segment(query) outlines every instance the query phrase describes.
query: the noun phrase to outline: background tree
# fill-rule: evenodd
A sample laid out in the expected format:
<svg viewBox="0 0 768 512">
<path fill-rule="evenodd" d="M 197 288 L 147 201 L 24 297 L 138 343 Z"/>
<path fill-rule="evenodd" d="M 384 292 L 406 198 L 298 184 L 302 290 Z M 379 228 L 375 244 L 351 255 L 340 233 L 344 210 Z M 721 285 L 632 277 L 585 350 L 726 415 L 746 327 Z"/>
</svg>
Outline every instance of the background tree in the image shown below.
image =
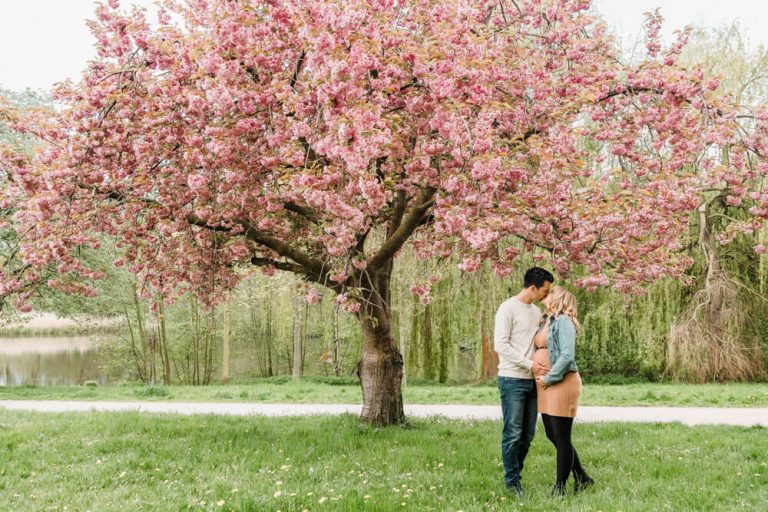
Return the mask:
<svg viewBox="0 0 768 512">
<path fill-rule="evenodd" d="M 667 275 L 680 275 L 692 260 L 678 250 L 689 212 L 700 204 L 702 169 L 708 183 L 727 183 L 730 198 L 744 193 L 742 182 L 755 174 L 748 152 L 764 152 L 759 125 L 723 164 L 717 150 L 739 138 L 738 114 L 699 68 L 687 69 L 676 63 L 685 37 L 661 53 L 658 16 L 649 17 L 648 58 L 636 65 L 621 65 L 605 27 L 589 14 L 589 0 L 349 2 L 309 0 L 274 3 L 214 1 L 165 2 L 156 28 L 149 25 L 141 10 L 121 11 L 116 0 L 98 6 L 93 28 L 98 54 L 80 83 L 59 86 L 54 97 L 66 107 L 55 115 L 35 115 L 13 126 L 40 136 L 49 146 L 32 159 L 7 151 L 2 161 L 11 182 L 6 199 L 25 203 L 14 219 L 23 237 L 24 279 L 5 280 L 6 294 L 42 277 L 42 269 L 55 268 L 57 275 L 46 284 L 68 293 L 91 293 L 89 281 L 103 276 L 76 257 L 79 247 L 98 247 L 101 233 L 114 237 L 125 256 L 115 261 L 140 277 L 147 299 L 156 294 L 166 300 L 190 291 L 208 303 L 219 301 L 242 278 L 241 264 L 293 272 L 338 294 L 337 301 L 360 320 L 364 343 L 358 370 L 364 396 L 362 419 L 379 426 L 403 422 L 402 359 L 392 332 L 391 281 L 394 259 L 409 240 L 419 258 L 459 256 L 461 271 L 473 272 L 487 259 L 499 276 L 508 275 L 519 252 L 541 248 L 562 276 L 576 267 L 585 269 L 580 284 L 589 288 L 611 284 L 624 291 Z M 413 289 L 427 300 L 429 285 L 426 275 Z M 319 300 L 313 287 L 306 300 Z"/>
</svg>

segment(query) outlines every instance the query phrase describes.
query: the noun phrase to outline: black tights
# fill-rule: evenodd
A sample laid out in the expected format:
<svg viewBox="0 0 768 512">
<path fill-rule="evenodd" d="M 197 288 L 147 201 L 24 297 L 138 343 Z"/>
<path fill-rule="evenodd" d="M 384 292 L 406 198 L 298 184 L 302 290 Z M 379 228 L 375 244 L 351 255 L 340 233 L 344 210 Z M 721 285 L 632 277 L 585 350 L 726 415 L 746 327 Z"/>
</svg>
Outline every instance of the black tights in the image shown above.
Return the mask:
<svg viewBox="0 0 768 512">
<path fill-rule="evenodd" d="M 573 422 L 573 418 L 567 417 L 551 416 L 547 414 L 541 414 L 547 437 L 557 449 L 557 461 L 556 484 L 564 486 L 571 472 L 573 472 L 575 480 L 582 480 L 589 478 L 581 465 L 578 455 L 571 441 L 571 437 Z"/>
</svg>

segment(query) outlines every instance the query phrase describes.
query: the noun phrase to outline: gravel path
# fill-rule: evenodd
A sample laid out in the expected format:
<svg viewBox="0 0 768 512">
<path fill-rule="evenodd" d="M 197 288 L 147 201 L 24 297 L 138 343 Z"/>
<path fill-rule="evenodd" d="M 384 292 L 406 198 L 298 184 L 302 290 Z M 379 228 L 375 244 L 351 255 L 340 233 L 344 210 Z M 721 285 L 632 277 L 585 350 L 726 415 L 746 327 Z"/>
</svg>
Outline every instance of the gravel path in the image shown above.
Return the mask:
<svg viewBox="0 0 768 512">
<path fill-rule="evenodd" d="M 81 411 L 135 411 L 152 413 L 237 415 L 292 416 L 327 414 L 360 413 L 361 406 L 354 404 L 293 404 L 182 402 L 140 402 L 24 400 L 0 400 L 0 409 L 48 412 Z M 616 407 L 583 406 L 579 408 L 578 422 L 644 422 L 656 423 L 679 422 L 686 425 L 705 425 L 768 426 L 768 408 L 714 408 L 692 407 Z M 442 405 L 412 404 L 405 406 L 406 415 L 412 417 L 442 416 L 451 419 L 474 420 L 501 420 L 500 406 L 476 405 Z"/>
</svg>

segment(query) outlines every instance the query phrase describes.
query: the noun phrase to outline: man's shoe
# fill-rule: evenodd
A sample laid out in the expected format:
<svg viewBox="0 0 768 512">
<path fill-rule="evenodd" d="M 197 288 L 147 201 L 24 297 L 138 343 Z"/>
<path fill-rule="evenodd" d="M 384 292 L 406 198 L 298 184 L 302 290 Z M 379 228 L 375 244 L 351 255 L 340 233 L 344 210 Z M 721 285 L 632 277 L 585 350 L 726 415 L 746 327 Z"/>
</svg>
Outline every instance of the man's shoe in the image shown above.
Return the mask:
<svg viewBox="0 0 768 512">
<path fill-rule="evenodd" d="M 513 494 L 516 498 L 521 499 L 523 498 L 523 490 L 522 486 L 518 484 L 519 485 L 515 485 L 507 486 L 507 490 Z"/>
<path fill-rule="evenodd" d="M 595 481 L 590 477 L 586 475 L 582 475 L 584 476 L 575 479 L 574 488 L 574 492 L 577 493 L 585 490 L 595 485 Z"/>
</svg>

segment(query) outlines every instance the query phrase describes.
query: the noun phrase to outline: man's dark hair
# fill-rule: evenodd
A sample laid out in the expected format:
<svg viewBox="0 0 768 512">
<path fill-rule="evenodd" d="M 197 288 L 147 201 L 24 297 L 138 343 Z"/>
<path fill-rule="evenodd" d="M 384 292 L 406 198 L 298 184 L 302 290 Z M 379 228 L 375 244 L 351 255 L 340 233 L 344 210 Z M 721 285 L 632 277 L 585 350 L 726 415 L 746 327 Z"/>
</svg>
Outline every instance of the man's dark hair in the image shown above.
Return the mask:
<svg viewBox="0 0 768 512">
<path fill-rule="evenodd" d="M 539 288 L 543 287 L 545 282 L 554 283 L 555 279 L 551 273 L 544 269 L 537 267 L 532 267 L 525 272 L 524 279 L 524 289 L 533 286 Z"/>
</svg>

